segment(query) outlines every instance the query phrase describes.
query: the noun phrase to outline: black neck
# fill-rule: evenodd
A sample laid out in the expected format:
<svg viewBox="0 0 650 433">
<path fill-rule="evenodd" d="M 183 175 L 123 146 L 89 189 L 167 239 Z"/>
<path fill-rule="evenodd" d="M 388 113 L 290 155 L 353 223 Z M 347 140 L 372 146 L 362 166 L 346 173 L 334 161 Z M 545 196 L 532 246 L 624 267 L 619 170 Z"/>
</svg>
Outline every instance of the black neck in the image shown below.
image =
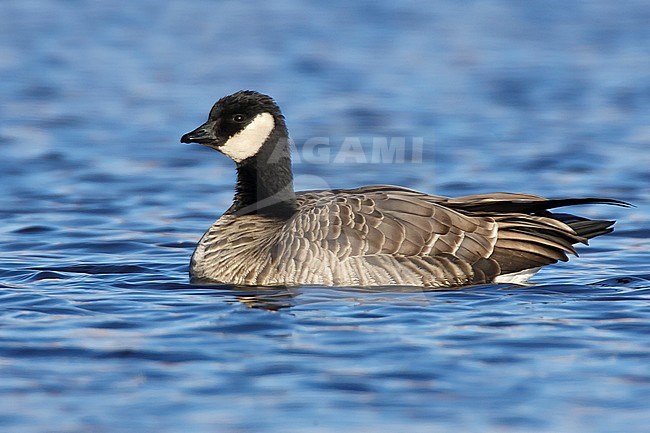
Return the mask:
<svg viewBox="0 0 650 433">
<path fill-rule="evenodd" d="M 287 218 L 294 214 L 297 209 L 295 193 L 293 187 L 293 177 L 291 167 L 290 150 L 286 133 L 279 136 L 273 133 L 256 156 L 237 165 L 237 182 L 233 206 L 227 212 L 237 215 L 259 214 L 279 218 Z"/>
</svg>

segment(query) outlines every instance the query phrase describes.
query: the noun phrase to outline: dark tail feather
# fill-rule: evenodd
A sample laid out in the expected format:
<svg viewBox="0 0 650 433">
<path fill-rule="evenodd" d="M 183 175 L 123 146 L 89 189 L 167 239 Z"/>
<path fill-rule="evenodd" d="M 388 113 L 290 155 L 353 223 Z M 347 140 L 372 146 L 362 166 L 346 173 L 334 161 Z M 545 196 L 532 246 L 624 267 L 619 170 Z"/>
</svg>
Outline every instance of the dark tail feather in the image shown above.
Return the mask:
<svg viewBox="0 0 650 433">
<path fill-rule="evenodd" d="M 570 206 L 592 204 L 602 204 L 619 206 L 624 207 L 634 207 L 629 203 L 615 199 L 599 198 L 571 198 L 567 199 L 543 199 L 539 200 L 523 199 L 514 199 L 512 200 L 502 199 L 491 201 L 487 200 L 475 201 L 471 201 L 463 203 L 454 203 L 453 207 L 459 210 L 474 212 L 519 213 L 538 214 L 545 215 L 548 210 L 561 207 Z"/>
<path fill-rule="evenodd" d="M 594 220 L 570 214 L 562 213 L 552 213 L 550 216 L 568 225 L 582 238 L 589 239 L 612 232 L 614 230 L 612 226 L 616 221 L 610 220 Z"/>
<path fill-rule="evenodd" d="M 589 239 L 612 232 L 614 230 L 612 226 L 616 221 L 604 220 L 587 220 L 583 221 L 578 221 L 567 223 L 580 236 Z"/>
<path fill-rule="evenodd" d="M 551 209 L 559 207 L 572 206 L 576 205 L 597 204 L 602 204 L 618 206 L 623 207 L 633 207 L 633 205 L 629 203 L 620 200 L 604 198 L 571 198 L 567 199 L 551 199 L 547 200 L 543 206 L 546 209 Z"/>
</svg>

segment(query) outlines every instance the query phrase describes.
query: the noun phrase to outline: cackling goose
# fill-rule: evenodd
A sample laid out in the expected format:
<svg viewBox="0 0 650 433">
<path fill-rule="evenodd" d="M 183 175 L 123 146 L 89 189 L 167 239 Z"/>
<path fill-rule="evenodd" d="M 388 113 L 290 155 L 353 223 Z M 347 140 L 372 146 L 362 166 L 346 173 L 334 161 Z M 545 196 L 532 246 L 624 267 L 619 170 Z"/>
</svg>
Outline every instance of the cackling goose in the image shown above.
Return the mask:
<svg viewBox="0 0 650 433">
<path fill-rule="evenodd" d="M 410 286 L 449 287 L 492 282 L 523 282 L 542 266 L 568 259 L 566 253 L 576 253 L 573 245 L 612 231 L 614 221 L 592 220 L 567 214 L 551 213 L 549 209 L 565 206 L 596 203 L 626 206 L 622 201 L 597 198 L 548 199 L 530 194 L 496 193 L 452 198 L 430 195 L 401 187 L 380 185 L 349 189 L 294 192 L 288 133 L 283 115 L 271 97 L 252 91 L 240 91 L 219 100 L 211 109 L 207 122 L 182 137 L 182 143 L 199 143 L 220 151 L 236 162 L 237 180 L 233 204 L 208 230 L 201 239 L 191 259 L 190 274 L 193 280 L 242 285 Z"/>
</svg>

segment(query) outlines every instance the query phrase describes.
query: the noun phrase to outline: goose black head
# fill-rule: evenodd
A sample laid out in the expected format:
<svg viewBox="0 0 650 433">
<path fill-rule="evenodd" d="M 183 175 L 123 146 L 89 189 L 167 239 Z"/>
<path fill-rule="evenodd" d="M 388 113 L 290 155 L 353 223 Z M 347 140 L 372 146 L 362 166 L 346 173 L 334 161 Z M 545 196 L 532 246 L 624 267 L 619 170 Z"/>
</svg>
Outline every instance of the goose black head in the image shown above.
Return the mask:
<svg viewBox="0 0 650 433">
<path fill-rule="evenodd" d="M 217 100 L 211 110 L 207 122 L 190 132 L 182 136 L 181 143 L 199 143 L 218 150 L 240 164 L 256 156 L 265 145 L 270 142 L 286 141 L 287 133 L 284 119 L 275 101 L 269 96 L 253 91 L 240 91 Z"/>
</svg>

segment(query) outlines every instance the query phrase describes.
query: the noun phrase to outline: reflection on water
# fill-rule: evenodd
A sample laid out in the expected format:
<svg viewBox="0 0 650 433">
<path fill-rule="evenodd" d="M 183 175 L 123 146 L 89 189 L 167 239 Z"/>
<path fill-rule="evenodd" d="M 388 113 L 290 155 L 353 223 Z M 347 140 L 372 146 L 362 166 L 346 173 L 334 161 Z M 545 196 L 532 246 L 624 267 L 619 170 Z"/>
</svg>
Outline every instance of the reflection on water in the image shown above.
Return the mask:
<svg viewBox="0 0 650 433">
<path fill-rule="evenodd" d="M 369 300 L 374 301 L 381 300 L 388 303 L 395 302 L 423 303 L 427 304 L 435 301 L 438 296 L 445 292 L 455 292 L 459 289 L 424 289 L 420 287 L 402 286 L 392 286 L 388 288 L 349 287 L 343 288 L 326 288 L 317 286 L 289 287 L 252 287 L 238 286 L 233 288 L 229 294 L 235 297 L 242 303 L 251 308 L 259 308 L 271 311 L 276 311 L 280 309 L 294 307 L 301 304 L 313 302 L 314 296 L 319 293 L 325 298 L 343 298 L 355 304 L 362 304 Z M 517 289 L 525 286 L 520 286 L 504 284 L 468 286 L 462 289 L 463 297 L 475 291 L 480 292 L 485 289 L 496 290 Z M 305 292 L 309 292 L 309 297 L 305 300 Z"/>
</svg>

